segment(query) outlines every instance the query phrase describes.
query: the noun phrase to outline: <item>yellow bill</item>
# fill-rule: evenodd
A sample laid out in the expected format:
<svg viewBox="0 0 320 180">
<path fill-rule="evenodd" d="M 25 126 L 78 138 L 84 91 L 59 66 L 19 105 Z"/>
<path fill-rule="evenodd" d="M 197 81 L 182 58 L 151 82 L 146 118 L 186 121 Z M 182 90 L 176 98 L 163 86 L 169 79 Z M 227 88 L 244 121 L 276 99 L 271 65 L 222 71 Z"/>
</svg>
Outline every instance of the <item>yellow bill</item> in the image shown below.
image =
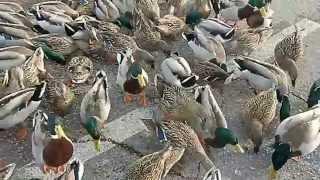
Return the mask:
<svg viewBox="0 0 320 180">
<path fill-rule="evenodd" d="M 61 125 L 57 125 L 55 128 L 55 130 L 58 136 L 58 138 L 62 138 L 62 137 L 71 142 L 72 142 L 65 134 L 65 133 Z"/>
<path fill-rule="evenodd" d="M 240 144 L 236 144 L 235 147 L 236 151 L 242 154 L 245 153 L 245 152 L 241 145 Z"/>
<path fill-rule="evenodd" d="M 141 87 L 145 87 L 146 85 L 145 79 L 144 78 L 142 74 L 140 75 L 138 75 L 138 83 L 139 83 Z"/>
<path fill-rule="evenodd" d="M 99 152 L 101 151 L 101 142 L 99 138 L 98 140 L 94 140 L 95 149 L 98 153 Z"/>
<path fill-rule="evenodd" d="M 269 167 L 269 180 L 278 180 L 279 179 L 278 176 L 278 172 L 274 169 L 272 165 Z"/>
</svg>

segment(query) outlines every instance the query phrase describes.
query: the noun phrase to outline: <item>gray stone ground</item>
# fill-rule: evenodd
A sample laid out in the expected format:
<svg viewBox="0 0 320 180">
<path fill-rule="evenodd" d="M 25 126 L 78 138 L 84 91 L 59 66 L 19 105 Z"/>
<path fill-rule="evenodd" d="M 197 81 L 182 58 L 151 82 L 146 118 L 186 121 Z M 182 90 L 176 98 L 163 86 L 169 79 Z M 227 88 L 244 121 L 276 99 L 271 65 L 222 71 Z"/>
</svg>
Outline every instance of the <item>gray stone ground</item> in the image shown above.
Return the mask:
<svg viewBox="0 0 320 180">
<path fill-rule="evenodd" d="M 86 138 L 80 130 L 79 119 L 79 108 L 81 97 L 85 91 L 89 88 L 89 84 L 75 88 L 79 98 L 74 107 L 73 113 L 65 117 L 65 122 L 69 136 L 76 142 L 80 142 L 74 146 L 82 148 L 76 148 L 76 156 L 88 161 L 85 162 L 85 173 L 84 180 L 96 180 L 109 179 L 111 180 L 122 179 L 127 166 L 131 162 L 140 156 L 123 146 L 115 145 L 106 142 L 104 146 L 104 152 L 100 154 L 95 154 L 91 147 L 91 142 L 86 143 L 82 143 Z M 124 105 L 122 101 L 122 96 L 115 84 L 114 85 L 117 67 L 114 65 L 106 65 L 102 62 L 95 61 L 96 68 L 101 67 L 108 73 L 108 77 L 111 83 L 111 99 L 113 108 L 111 112 L 110 121 L 110 126 L 106 129 L 105 134 L 109 135 L 117 140 L 132 147 L 136 150 L 145 153 L 149 153 L 160 148 L 156 140 L 143 124 L 139 124 L 139 119 L 150 115 L 148 109 L 144 109 L 138 108 L 137 104 Z M 210 156 L 221 170 L 223 175 L 223 180 L 227 179 L 238 180 L 258 180 L 267 179 L 266 174 L 267 167 L 270 165 L 270 161 L 272 150 L 270 146 L 273 140 L 271 134 L 265 140 L 261 152 L 257 155 L 253 153 L 249 146 L 248 152 L 242 155 L 235 153 L 229 149 L 215 150 L 211 149 Z M 264 51 L 259 50 L 253 55 L 260 57 L 264 60 L 269 58 L 267 54 L 274 51 L 269 47 L 281 36 L 280 32 L 303 18 L 307 18 L 320 23 L 320 18 L 319 14 L 314 7 L 316 7 L 314 1 L 310 0 L 282 0 L 273 2 L 273 9 L 276 11 L 274 19 L 274 35 L 262 46 L 265 47 Z M 229 127 L 239 135 L 241 144 L 247 144 L 247 140 L 244 126 L 240 117 L 241 107 L 253 94 L 244 82 L 235 82 L 227 86 L 219 84 L 213 84 L 214 92 L 216 98 L 227 118 Z M 32 164 L 26 165 L 32 161 L 31 148 L 31 144 L 30 140 L 18 143 L 14 137 L 15 128 L 0 133 L 0 159 L 17 163 L 18 167 L 12 180 L 25 179 L 30 179 L 30 177 L 39 177 L 37 170 L 33 168 Z M 318 50 L 320 39 L 319 35 L 320 29 L 316 29 L 305 37 L 305 47 L 306 49 L 304 61 L 299 62 L 299 77 L 297 82 L 297 86 L 293 91 L 301 96 L 306 98 L 309 89 L 314 80 L 320 78 L 320 64 L 319 60 L 320 50 Z M 281 179 L 320 179 L 320 151 L 317 150 L 300 162 L 290 161 L 281 171 Z M 181 177 L 171 174 L 165 179 L 171 180 L 194 179 L 200 179 L 203 169 L 198 170 L 196 161 L 185 159 L 187 163 L 183 173 L 184 177 Z M 49 62 L 46 64 L 48 70 L 60 79 L 64 78 L 64 67 Z M 174 47 L 180 51 L 188 60 L 192 60 L 192 55 L 184 42 L 174 42 Z M 293 102 L 294 114 L 305 110 L 306 106 L 302 101 L 294 97 L 290 97 Z M 124 131 L 124 124 L 120 125 L 122 121 L 132 123 L 132 127 L 125 126 L 131 131 Z M 30 3 L 25 0 L 14 0 L 21 3 Z M 48 105 L 44 103 L 41 108 L 48 109 Z M 278 119 L 276 117 L 273 127 L 277 125 Z M 31 127 L 31 119 L 28 119 L 28 127 Z M 308 29 L 312 29 L 313 26 L 306 25 Z M 129 133 L 132 137 L 126 137 Z M 271 133 L 274 128 L 270 128 Z M 149 96 L 153 96 L 151 92 Z M 118 128 L 113 128 L 117 125 Z"/>
</svg>

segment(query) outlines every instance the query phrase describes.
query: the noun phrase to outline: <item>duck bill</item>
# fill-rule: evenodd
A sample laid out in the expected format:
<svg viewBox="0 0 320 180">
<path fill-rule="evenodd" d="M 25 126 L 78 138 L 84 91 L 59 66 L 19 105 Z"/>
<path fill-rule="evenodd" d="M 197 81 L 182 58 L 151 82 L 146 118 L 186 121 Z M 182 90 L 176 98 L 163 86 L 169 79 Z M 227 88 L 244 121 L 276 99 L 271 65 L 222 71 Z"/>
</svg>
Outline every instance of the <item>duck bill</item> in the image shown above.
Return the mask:
<svg viewBox="0 0 320 180">
<path fill-rule="evenodd" d="M 138 75 L 138 81 L 140 85 L 140 86 L 145 87 L 146 85 L 145 79 L 144 79 L 143 75 Z"/>
<path fill-rule="evenodd" d="M 274 168 L 272 165 L 269 167 L 269 180 L 278 180 L 278 173 Z"/>
<path fill-rule="evenodd" d="M 101 151 L 101 142 L 99 138 L 98 140 L 94 140 L 94 146 L 96 151 L 99 152 Z"/>
<path fill-rule="evenodd" d="M 57 125 L 56 130 L 56 132 L 59 138 L 64 138 L 69 141 L 72 142 L 65 134 L 65 133 L 62 127 L 60 126 L 62 125 Z"/>
<path fill-rule="evenodd" d="M 239 144 L 237 144 L 233 147 L 235 147 L 235 149 L 237 152 L 242 154 L 245 153 L 245 152 L 241 145 Z"/>
</svg>

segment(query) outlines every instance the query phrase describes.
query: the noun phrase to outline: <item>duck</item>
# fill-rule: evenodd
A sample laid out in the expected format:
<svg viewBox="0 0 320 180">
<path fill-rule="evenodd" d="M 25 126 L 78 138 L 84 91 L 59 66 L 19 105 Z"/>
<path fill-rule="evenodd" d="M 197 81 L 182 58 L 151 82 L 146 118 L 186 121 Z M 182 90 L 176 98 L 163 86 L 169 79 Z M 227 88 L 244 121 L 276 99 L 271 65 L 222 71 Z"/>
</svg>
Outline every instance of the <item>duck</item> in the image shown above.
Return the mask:
<svg viewBox="0 0 320 180">
<path fill-rule="evenodd" d="M 136 7 L 136 3 L 135 1 L 127 0 L 112 0 L 112 1 L 118 8 L 121 14 L 124 14 L 129 12 L 133 12 L 134 8 Z"/>
<path fill-rule="evenodd" d="M 158 22 L 158 21 L 160 18 L 160 8 L 157 1 L 155 0 L 136 0 L 136 8 L 144 13 L 147 18 L 154 22 Z"/>
<path fill-rule="evenodd" d="M 146 98 L 145 91 L 146 87 L 147 87 L 149 82 L 149 78 L 147 73 L 141 65 L 137 62 L 135 60 L 133 56 L 133 50 L 128 48 L 124 53 L 119 53 L 118 52 L 117 59 L 119 65 L 116 82 L 125 94 L 124 97 L 124 101 L 125 103 L 129 103 L 133 99 L 132 95 L 137 94 L 140 96 L 139 103 L 145 107 L 148 106 L 148 102 Z"/>
<path fill-rule="evenodd" d="M 66 36 L 59 34 L 44 34 L 46 35 L 41 35 L 33 37 L 34 38 L 28 39 L 37 47 L 41 47 L 45 54 L 47 58 L 56 62 L 60 64 L 66 64 L 66 56 L 69 56 L 80 48 L 71 37 Z"/>
<path fill-rule="evenodd" d="M 140 47 L 148 51 L 156 51 L 161 50 L 165 52 L 170 52 L 170 48 L 167 43 L 163 40 L 161 39 L 161 35 L 159 31 L 156 31 L 155 24 L 154 26 L 153 22 L 148 19 L 140 9 L 135 8 L 135 22 L 136 22 L 135 26 L 135 30 L 134 34 L 135 40 L 139 47 Z"/>
<path fill-rule="evenodd" d="M 203 31 L 196 27 L 195 27 L 193 33 L 184 33 L 182 34 L 183 38 L 187 41 L 188 45 L 192 50 L 196 58 L 201 62 L 207 62 L 209 61 L 214 63 L 218 65 L 227 72 L 226 57 L 226 55 L 225 50 L 222 44 L 218 41 L 213 38 L 208 37 L 207 33 Z"/>
<path fill-rule="evenodd" d="M 197 84 L 201 85 L 205 85 L 205 84 L 214 82 L 218 80 L 222 80 L 224 81 L 231 75 L 219 66 L 211 62 L 199 62 L 191 67 L 193 73 L 200 77 L 199 78 L 197 81 Z"/>
<path fill-rule="evenodd" d="M 51 114 L 48 118 L 47 122 L 49 131 L 50 131 L 50 135 L 47 142 L 42 142 L 40 140 L 40 144 L 44 143 L 44 148 L 43 146 L 42 152 L 43 166 L 41 167 L 44 174 L 48 174 L 56 176 L 59 175 L 63 174 L 66 170 L 68 163 L 71 159 L 73 155 L 74 150 L 73 143 L 70 139 L 71 138 L 67 137 L 63 129 L 62 124 L 62 119 L 57 116 Z M 41 147 L 39 147 L 39 151 L 41 152 Z M 39 154 L 35 155 L 39 156 Z"/>
<path fill-rule="evenodd" d="M 59 80 L 56 80 L 53 76 L 48 73 L 47 84 L 48 82 L 48 99 L 50 103 L 50 106 L 54 108 L 53 109 L 54 113 L 62 117 L 63 117 L 69 113 L 71 109 L 75 99 L 75 95 L 71 88 L 66 85 L 66 84 Z"/>
<path fill-rule="evenodd" d="M 310 108 L 318 104 L 318 103 L 320 99 L 320 79 L 319 79 L 315 81 L 312 85 L 309 91 L 309 95 L 307 100 L 307 104 L 308 108 Z"/>
<path fill-rule="evenodd" d="M 184 148 L 173 148 L 172 146 L 168 146 L 159 151 L 147 155 L 137 160 L 133 163 L 129 165 L 129 168 L 126 176 L 128 180 L 156 180 L 160 179 L 165 178 L 167 174 L 175 163 L 180 160 L 184 152 Z"/>
<path fill-rule="evenodd" d="M 109 88 L 108 81 L 106 73 L 102 70 L 97 72 L 95 82 L 89 91 L 85 95 L 81 103 L 80 112 L 80 117 L 82 126 L 86 129 L 90 136 L 94 139 L 94 143 L 96 151 L 101 151 L 100 141 L 102 134 L 102 128 L 106 127 L 106 122 L 108 118 L 110 112 L 111 106 L 109 94 Z"/>
<path fill-rule="evenodd" d="M 231 41 L 229 41 L 224 44 L 228 50 L 227 53 L 230 54 L 241 55 L 246 56 L 250 56 L 251 53 L 259 47 L 259 45 L 271 36 L 273 32 L 273 29 L 269 27 L 264 27 L 266 28 L 261 28 L 251 29 L 253 28 L 245 29 L 240 29 L 236 31 Z"/>
<path fill-rule="evenodd" d="M 24 9 L 20 4 L 13 2 L 0 2 L 0 11 L 10 12 L 14 12 L 18 13 L 23 14 L 25 13 Z"/>
<path fill-rule="evenodd" d="M 75 10 L 70 7 L 66 4 L 60 1 L 45 1 L 47 2 L 43 2 L 34 4 L 33 5 L 31 8 L 31 10 L 33 9 L 37 9 L 37 8 L 44 11 L 48 12 L 59 12 L 69 16 L 74 19 L 78 17 L 79 15 L 79 13 Z"/>
<path fill-rule="evenodd" d="M 188 17 L 193 16 L 201 18 L 205 18 L 209 17 L 212 13 L 213 5 L 211 1 L 207 0 L 196 1 L 194 0 L 190 1 L 176 0 L 178 1 L 173 0 L 169 0 L 168 2 L 169 8 L 169 14 L 178 16 L 179 17 L 184 17 L 186 16 L 188 20 Z"/>
<path fill-rule="evenodd" d="M 196 85 L 196 81 L 200 78 L 198 76 L 192 73 L 189 63 L 182 57 L 180 57 L 178 53 L 172 53 L 171 56 L 164 60 L 160 65 L 160 70 L 159 74 L 156 75 L 160 77 L 167 83 L 167 84 L 185 88 L 191 88 Z"/>
<path fill-rule="evenodd" d="M 33 26 L 32 22 L 25 16 L 19 13 L 15 12 L 0 11 L 0 22 L 7 23 L 17 24 L 25 26 L 32 28 Z"/>
<path fill-rule="evenodd" d="M 278 67 L 272 64 L 260 61 L 259 60 L 244 56 L 240 56 L 234 60 L 240 67 L 242 71 L 240 72 L 236 70 L 225 80 L 225 84 L 229 83 L 234 79 L 242 79 L 248 82 L 251 87 L 254 88 L 256 93 L 260 91 L 265 91 L 271 88 L 275 85 L 276 87 L 278 103 L 279 102 L 281 103 L 280 114 L 280 119 L 282 120 L 290 116 L 291 110 L 290 105 L 290 101 L 289 97 L 290 95 L 290 91 L 288 79 L 284 71 Z"/>
<path fill-rule="evenodd" d="M 4 180 L 9 180 L 10 178 L 13 174 L 14 170 L 16 166 L 16 164 L 14 163 L 10 163 L 12 164 L 5 165 L 4 167 L 0 167 L 0 178 Z"/>
<path fill-rule="evenodd" d="M 37 35 L 31 28 L 23 25 L 10 23 L 6 23 L 0 22 L 0 35 L 1 39 L 6 40 L 22 39 L 26 39 L 31 38 Z"/>
<path fill-rule="evenodd" d="M 217 18 L 208 18 L 200 21 L 200 23 L 195 26 L 200 29 L 202 29 L 201 30 L 209 33 L 209 35 L 213 37 L 217 40 L 224 44 L 226 42 L 231 41 L 234 36 L 236 31 L 235 28 L 229 25 L 221 20 Z"/>
<path fill-rule="evenodd" d="M 260 92 L 259 94 L 249 99 L 245 106 L 243 113 L 245 120 L 245 122 L 248 128 L 248 133 L 249 137 L 253 143 L 254 145 L 254 152 L 257 153 L 259 152 L 261 146 L 263 141 L 263 137 L 265 136 L 265 130 L 270 124 L 273 120 L 275 116 L 276 112 L 277 104 L 277 94 L 275 88 L 268 89 L 270 90 Z"/>
<path fill-rule="evenodd" d="M 118 9 L 112 1 L 113 0 L 104 0 L 106 1 L 98 0 L 94 0 L 94 6 L 93 10 L 96 17 L 100 20 L 107 20 L 112 21 L 117 19 L 120 17 L 120 13 Z"/>
<path fill-rule="evenodd" d="M 295 26 L 295 32 L 292 33 L 288 35 L 276 45 L 274 51 L 276 64 L 289 74 L 292 84 L 293 88 L 295 86 L 296 80 L 298 76 L 298 68 L 296 62 L 303 58 L 304 50 L 304 48 L 302 36 L 300 32 L 299 31 L 297 26 Z"/>
<path fill-rule="evenodd" d="M 68 71 L 68 75 L 71 80 L 71 83 L 79 84 L 87 82 L 89 78 L 90 78 L 93 71 L 93 64 L 89 57 L 83 56 L 77 56 L 75 57 L 74 57 L 68 62 L 67 67 Z"/>
<path fill-rule="evenodd" d="M 278 126 L 276 130 L 275 137 L 274 151 L 272 155 L 272 164 L 270 167 L 270 175 L 269 175 L 272 179 L 276 178 L 279 170 L 285 165 L 287 161 L 291 158 L 302 156 L 309 154 L 315 150 L 319 146 L 320 142 L 320 118 L 320 108 L 318 104 L 308 110 L 304 112 L 291 116 L 281 122 Z"/>
<path fill-rule="evenodd" d="M 168 144 L 173 147 L 184 148 L 185 150 L 184 155 L 188 154 L 196 160 L 199 160 L 201 165 L 202 165 L 206 171 L 213 168 L 217 169 L 214 164 L 208 156 L 203 147 L 198 137 L 196 132 L 190 126 L 185 123 L 180 121 L 167 119 L 163 118 L 162 114 L 159 108 L 153 111 L 153 118 L 157 118 L 152 120 L 158 132 L 162 132 L 162 135 L 157 138 L 165 137 Z"/>
<path fill-rule="evenodd" d="M 23 75 L 24 85 L 28 87 L 36 85 L 40 83 L 41 79 L 41 78 L 46 72 L 46 70 L 44 64 L 44 56 L 45 56 L 44 52 L 41 47 L 40 47 L 36 49 L 33 55 L 28 58 L 21 66 L 21 68 L 23 71 Z"/>
<path fill-rule="evenodd" d="M 185 22 L 181 19 L 175 16 L 169 14 L 160 18 L 158 23 L 155 27 L 161 34 L 162 38 L 165 38 L 169 40 L 177 40 L 179 36 L 180 39 L 180 34 L 182 34 L 182 32 L 186 31 L 187 28 Z"/>
<path fill-rule="evenodd" d="M 88 31 L 92 34 L 91 42 L 89 48 L 89 54 L 100 59 L 104 59 L 108 62 L 116 62 L 117 60 L 117 54 L 127 50 L 129 48 L 131 49 L 133 54 L 134 58 L 140 61 L 144 61 L 149 64 L 153 65 L 155 61 L 156 61 L 154 56 L 152 55 L 147 51 L 143 49 L 138 46 L 133 38 L 127 35 L 123 34 L 119 32 L 118 33 L 110 32 L 96 32 L 98 31 L 94 29 L 96 28 L 90 28 L 92 29 Z"/>
<path fill-rule="evenodd" d="M 44 34 L 54 33 L 66 35 L 72 36 L 75 32 L 74 29 L 67 24 L 73 21 L 73 20 L 71 16 L 67 15 L 60 11 L 46 10 L 40 9 L 40 6 L 35 6 L 35 9 L 30 10 L 32 11 L 30 12 L 34 14 L 36 20 L 36 24 L 35 29 L 36 27 L 38 31 L 43 33 Z"/>
<path fill-rule="evenodd" d="M 15 126 L 16 125 L 23 122 L 26 118 L 38 108 L 41 102 L 45 92 L 46 88 L 46 83 L 42 82 L 34 88 L 28 88 L 14 92 L 0 99 L 0 105 L 1 103 L 0 112 L 1 117 L 0 122 L 0 129 L 8 129 Z M 17 135 L 21 133 L 19 132 L 24 132 L 25 137 L 27 136 L 27 128 L 23 128 L 19 130 Z M 24 137 L 21 137 L 22 140 Z"/>
<path fill-rule="evenodd" d="M 16 49 L 1 48 L 0 51 L 0 68 L 1 70 L 5 70 L 18 66 L 22 64 L 26 61 L 27 57 L 23 54 L 25 53 L 20 53 L 15 51 Z"/>
<path fill-rule="evenodd" d="M 204 86 L 200 86 L 196 88 L 195 93 L 195 98 L 198 103 L 203 105 L 203 106 L 207 112 L 205 113 L 209 114 L 209 118 L 211 118 L 205 121 L 205 128 L 209 130 L 210 132 L 210 137 L 205 139 L 204 140 L 206 144 L 216 148 L 222 148 L 226 146 L 228 144 L 234 146 L 237 150 L 238 152 L 243 153 L 244 153 L 244 151 L 239 143 L 238 139 L 232 130 L 228 128 L 226 119 L 217 102 L 212 93 L 211 88 L 208 84 Z"/>
</svg>

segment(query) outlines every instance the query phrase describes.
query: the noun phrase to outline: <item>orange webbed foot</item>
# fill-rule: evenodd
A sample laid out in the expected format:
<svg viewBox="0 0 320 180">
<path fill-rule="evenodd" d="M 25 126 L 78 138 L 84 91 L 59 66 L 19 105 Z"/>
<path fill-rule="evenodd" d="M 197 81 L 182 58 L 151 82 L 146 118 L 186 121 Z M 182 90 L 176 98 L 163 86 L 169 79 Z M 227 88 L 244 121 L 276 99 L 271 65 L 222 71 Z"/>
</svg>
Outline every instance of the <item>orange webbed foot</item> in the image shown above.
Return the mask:
<svg viewBox="0 0 320 180">
<path fill-rule="evenodd" d="M 133 98 L 132 95 L 128 94 L 127 93 L 124 97 L 124 101 L 126 105 L 127 104 L 131 102 L 132 102 Z"/>
<path fill-rule="evenodd" d="M 139 104 L 145 107 L 146 107 L 150 104 L 149 103 L 146 97 L 144 92 L 140 94 Z"/>
<path fill-rule="evenodd" d="M 16 133 L 16 138 L 19 142 L 20 141 L 26 140 L 26 139 L 28 135 L 28 129 L 24 127 L 22 128 L 20 128 Z"/>
</svg>

